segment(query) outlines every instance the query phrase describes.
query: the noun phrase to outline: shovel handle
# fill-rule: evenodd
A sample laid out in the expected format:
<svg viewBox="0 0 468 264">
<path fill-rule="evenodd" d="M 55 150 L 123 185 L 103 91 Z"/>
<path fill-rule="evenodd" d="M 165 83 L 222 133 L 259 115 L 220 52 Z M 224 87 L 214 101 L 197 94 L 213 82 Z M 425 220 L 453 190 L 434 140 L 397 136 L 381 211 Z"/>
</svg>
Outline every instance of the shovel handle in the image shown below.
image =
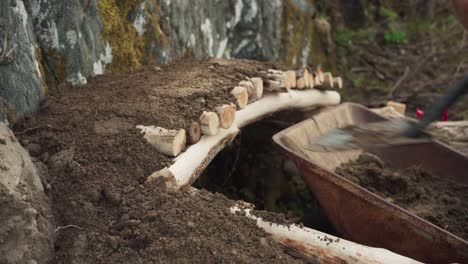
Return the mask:
<svg viewBox="0 0 468 264">
<path fill-rule="evenodd" d="M 404 136 L 411 137 L 417 137 L 426 126 L 437 119 L 442 115 L 443 111 L 449 108 L 453 104 L 462 96 L 468 91 L 468 76 L 466 76 L 453 87 L 443 98 L 439 100 L 433 108 L 431 108 L 429 112 L 424 114 L 423 118 L 419 122 L 412 125 L 407 129 L 403 133 Z"/>
</svg>

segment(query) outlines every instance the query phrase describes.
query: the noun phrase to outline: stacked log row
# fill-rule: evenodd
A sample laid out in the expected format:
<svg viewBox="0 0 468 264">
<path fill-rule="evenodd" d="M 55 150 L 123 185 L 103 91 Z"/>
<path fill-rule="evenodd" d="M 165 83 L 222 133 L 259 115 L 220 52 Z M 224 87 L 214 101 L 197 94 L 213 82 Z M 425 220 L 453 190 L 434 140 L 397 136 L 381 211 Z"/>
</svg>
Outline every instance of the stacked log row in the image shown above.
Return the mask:
<svg viewBox="0 0 468 264">
<path fill-rule="evenodd" d="M 321 89 L 342 88 L 343 84 L 341 77 L 333 77 L 330 72 L 324 72 L 319 68 L 315 71 L 308 67 L 297 70 L 293 70 L 283 71 L 274 69 L 270 69 L 266 72 L 260 72 L 262 78 L 258 77 L 248 78 L 240 82 L 230 91 L 232 102 L 215 107 L 215 109 L 208 109 L 202 113 L 198 120 L 194 121 L 187 128 L 176 130 L 171 130 L 159 127 L 147 127 L 139 126 L 145 134 L 147 141 L 162 153 L 174 157 L 180 154 L 185 148 L 186 143 L 194 145 L 201 140 L 202 136 L 214 136 L 218 134 L 221 129 L 229 129 L 234 122 L 236 111 L 244 109 L 248 104 L 253 102 L 262 98 L 264 89 L 270 92 L 278 93 L 281 92 L 288 92 L 292 89 L 309 89 L 314 88 Z"/>
<path fill-rule="evenodd" d="M 266 77 L 266 90 L 273 92 L 288 92 L 292 89 L 309 89 L 314 88 L 322 90 L 327 89 L 337 88 L 341 89 L 343 85 L 341 77 L 333 77 L 332 72 L 324 72 L 319 68 L 313 72 L 309 67 L 305 67 L 299 70 L 291 71 L 282 71 L 273 69 L 269 69 L 268 72 L 264 73 Z"/>
</svg>

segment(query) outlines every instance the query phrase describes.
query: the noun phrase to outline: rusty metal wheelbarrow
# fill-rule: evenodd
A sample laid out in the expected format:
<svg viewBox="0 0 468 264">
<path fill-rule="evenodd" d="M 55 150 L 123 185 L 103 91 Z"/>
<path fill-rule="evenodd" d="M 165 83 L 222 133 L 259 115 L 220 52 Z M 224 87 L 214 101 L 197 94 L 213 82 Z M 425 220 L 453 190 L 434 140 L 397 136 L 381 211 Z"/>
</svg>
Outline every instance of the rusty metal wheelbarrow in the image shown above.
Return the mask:
<svg viewBox="0 0 468 264">
<path fill-rule="evenodd" d="M 350 181 L 334 173 L 334 169 L 341 164 L 355 159 L 361 154 L 363 150 L 354 150 L 335 152 L 314 152 L 304 148 L 310 140 L 333 128 L 370 122 L 386 121 L 385 118 L 360 105 L 349 103 L 345 103 L 331 110 L 320 113 L 312 118 L 279 132 L 273 138 L 289 158 L 293 160 L 337 231 L 342 237 L 365 245 L 384 248 L 420 261 L 431 263 L 468 263 L 468 242 L 445 230 L 440 228 L 396 205 L 391 203 Z M 368 150 L 399 169 L 414 165 L 418 165 L 435 175 L 439 177 L 446 177 L 457 182 L 468 184 L 468 158 L 450 147 L 438 141 L 433 141 L 407 145 L 389 146 Z"/>
</svg>

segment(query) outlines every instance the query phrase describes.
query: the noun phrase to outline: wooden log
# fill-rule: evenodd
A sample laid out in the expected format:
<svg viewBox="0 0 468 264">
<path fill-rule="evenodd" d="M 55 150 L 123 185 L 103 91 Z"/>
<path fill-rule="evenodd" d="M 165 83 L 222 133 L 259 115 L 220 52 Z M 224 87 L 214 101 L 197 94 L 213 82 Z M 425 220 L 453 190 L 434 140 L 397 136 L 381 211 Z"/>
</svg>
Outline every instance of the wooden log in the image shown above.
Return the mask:
<svg viewBox="0 0 468 264">
<path fill-rule="evenodd" d="M 231 92 L 231 93 L 234 97 L 236 101 L 235 102 L 238 108 L 241 109 L 242 109 L 247 105 L 249 97 L 248 94 L 247 88 L 240 86 L 235 86 Z"/>
<path fill-rule="evenodd" d="M 172 156 L 174 157 L 179 155 L 186 146 L 186 133 L 185 129 L 173 130 L 166 129 L 161 127 L 151 126 L 137 126 L 138 129 L 141 129 L 144 134 L 144 137 L 147 141 L 150 144 L 154 147 L 160 152 L 166 155 Z"/>
<path fill-rule="evenodd" d="M 235 118 L 236 108 L 234 104 L 224 104 L 226 105 L 222 105 L 215 108 L 219 118 L 219 121 L 220 127 L 226 129 L 230 127 L 234 121 Z"/>
<path fill-rule="evenodd" d="M 283 72 L 276 72 L 274 73 L 268 73 L 267 75 L 268 79 L 272 81 L 279 82 L 283 87 L 283 84 L 285 88 L 288 92 L 290 90 L 292 86 L 290 85 L 292 84 L 287 75 Z M 278 91 L 278 90 L 274 88 L 270 90 L 273 91 Z"/>
<path fill-rule="evenodd" d="M 316 85 L 313 77 L 312 74 L 309 74 L 309 88 L 311 88 L 311 89 L 315 87 Z"/>
<path fill-rule="evenodd" d="M 305 88 L 310 88 L 310 73 L 307 68 L 305 68 L 303 69 L 303 73 Z"/>
<path fill-rule="evenodd" d="M 337 88 L 342 89 L 343 86 L 343 82 L 341 77 L 336 77 L 334 78 L 333 79 L 334 87 L 339 87 Z"/>
<path fill-rule="evenodd" d="M 243 208 L 242 205 L 235 205 L 229 209 L 232 214 L 240 214 L 255 221 L 257 226 L 261 228 L 275 240 L 289 250 L 293 252 L 308 263 L 365 263 L 369 264 L 382 263 L 418 264 L 419 262 L 404 256 L 399 255 L 386 249 L 371 247 L 362 245 L 340 238 L 312 229 L 292 224 L 284 225 L 271 222 L 255 215 L 250 208 Z"/>
<path fill-rule="evenodd" d="M 296 88 L 296 72 L 292 70 L 289 70 L 284 73 L 290 85 L 290 88 Z"/>
<path fill-rule="evenodd" d="M 267 73 L 268 72 L 270 74 L 283 74 L 283 71 L 274 69 L 268 69 Z"/>
<path fill-rule="evenodd" d="M 257 77 L 252 77 L 254 78 L 250 78 L 250 82 L 251 81 L 253 85 L 253 89 L 250 93 L 249 91 L 249 97 L 250 101 L 254 101 L 260 99 L 263 95 L 263 89 L 264 89 L 263 85 L 263 81 L 261 78 Z"/>
<path fill-rule="evenodd" d="M 213 112 L 210 112 L 204 111 L 201 116 L 200 119 L 201 130 L 202 134 L 206 135 L 211 136 L 218 134 L 219 130 L 219 118 L 217 114 Z"/>
<path fill-rule="evenodd" d="M 394 108 L 396 111 L 403 115 L 405 115 L 406 111 L 406 104 L 396 102 L 392 101 L 388 101 L 386 104 L 386 106 L 390 106 Z"/>
<path fill-rule="evenodd" d="M 201 128 L 199 123 L 197 122 L 192 122 L 189 128 L 188 129 L 188 135 L 187 140 L 189 144 L 195 144 L 199 142 L 201 138 Z"/>
<path fill-rule="evenodd" d="M 176 184 L 174 188 L 177 189 L 191 184 L 207 166 L 214 156 L 236 136 L 240 128 L 276 112 L 289 109 L 308 109 L 312 106 L 337 105 L 340 101 L 340 96 L 337 92 L 331 91 L 326 91 L 322 92 L 310 89 L 301 91 L 293 90 L 288 93 L 267 94 L 259 100 L 247 105 L 245 109 L 236 111 L 236 116 L 233 124 L 230 128 L 220 130 L 217 135 L 208 137 L 202 137 L 199 143 L 191 146 L 181 155 L 177 158 L 176 162 L 168 168 L 174 178 Z"/>
<path fill-rule="evenodd" d="M 283 82 L 271 80 L 268 80 L 266 89 L 269 91 L 276 92 L 288 92 L 289 90 L 288 88 Z"/>
<path fill-rule="evenodd" d="M 296 84 L 296 88 L 299 89 L 304 89 L 306 88 L 305 81 L 304 77 L 299 77 L 301 78 L 297 79 Z"/>
<path fill-rule="evenodd" d="M 334 85 L 333 78 L 332 74 L 329 72 L 325 72 L 327 73 L 323 73 L 323 86 L 326 88 L 333 88 Z"/>
</svg>

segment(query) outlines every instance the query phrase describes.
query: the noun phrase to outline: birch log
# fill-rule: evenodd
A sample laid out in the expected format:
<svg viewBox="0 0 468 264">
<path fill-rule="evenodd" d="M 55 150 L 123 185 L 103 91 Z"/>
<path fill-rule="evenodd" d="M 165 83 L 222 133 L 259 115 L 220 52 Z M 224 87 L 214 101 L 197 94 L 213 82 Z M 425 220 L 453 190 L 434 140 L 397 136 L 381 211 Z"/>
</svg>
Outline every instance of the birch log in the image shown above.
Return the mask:
<svg viewBox="0 0 468 264">
<path fill-rule="evenodd" d="M 201 130 L 202 134 L 206 135 L 211 136 L 218 134 L 219 128 L 219 118 L 217 114 L 213 112 L 210 112 L 204 111 L 201 116 L 200 119 Z"/>
<path fill-rule="evenodd" d="M 397 254 L 386 249 L 370 247 L 362 245 L 349 241 L 312 229 L 293 224 L 289 225 L 282 225 L 266 221 L 252 214 L 250 209 L 245 209 L 236 205 L 230 208 L 231 213 L 236 214 L 240 212 L 247 217 L 256 221 L 257 226 L 261 228 L 272 236 L 272 238 L 282 245 L 300 256 L 309 263 L 356 263 L 373 264 L 378 263 L 387 264 L 392 264 L 396 263 L 403 264 L 416 264 L 420 262 L 414 260 Z"/>
<path fill-rule="evenodd" d="M 216 154 L 226 145 L 233 140 L 241 128 L 255 121 L 270 115 L 276 112 L 288 109 L 306 109 L 314 106 L 335 105 L 340 102 L 340 95 L 333 91 L 325 91 L 323 92 L 311 89 L 301 91 L 297 90 L 293 90 L 289 93 L 282 93 L 268 94 L 256 101 L 248 105 L 243 109 L 236 112 L 235 120 L 230 128 L 221 130 L 214 136 L 206 137 L 202 137 L 199 143 L 191 146 L 182 154 L 177 157 L 175 163 L 170 166 L 168 170 L 172 176 L 172 188 L 177 189 L 191 184 L 206 167 Z"/>
<path fill-rule="evenodd" d="M 340 88 L 338 89 L 342 89 L 343 85 L 343 82 L 341 77 L 337 77 L 333 78 L 333 80 L 334 86 Z"/>
<path fill-rule="evenodd" d="M 187 140 L 189 144 L 194 144 L 198 143 L 201 137 L 201 128 L 199 123 L 197 122 L 192 122 L 189 128 L 188 129 L 188 135 Z"/>
<path fill-rule="evenodd" d="M 141 129 L 144 134 L 144 137 L 147 141 L 150 144 L 154 147 L 160 152 L 166 155 L 172 156 L 174 157 L 180 154 L 185 147 L 186 143 L 186 133 L 184 129 L 175 130 L 171 130 L 160 127 L 152 126 L 137 126 L 138 129 Z"/>
<path fill-rule="evenodd" d="M 227 105 L 223 105 L 216 107 L 216 111 L 218 115 L 219 119 L 219 123 L 220 127 L 226 129 L 230 127 L 234 121 L 235 117 L 236 108 L 235 105 L 231 104 L 225 104 Z"/>
<path fill-rule="evenodd" d="M 247 88 L 240 86 L 235 86 L 231 92 L 235 99 L 235 102 L 238 108 L 242 109 L 247 105 L 249 97 L 248 94 Z"/>
</svg>

